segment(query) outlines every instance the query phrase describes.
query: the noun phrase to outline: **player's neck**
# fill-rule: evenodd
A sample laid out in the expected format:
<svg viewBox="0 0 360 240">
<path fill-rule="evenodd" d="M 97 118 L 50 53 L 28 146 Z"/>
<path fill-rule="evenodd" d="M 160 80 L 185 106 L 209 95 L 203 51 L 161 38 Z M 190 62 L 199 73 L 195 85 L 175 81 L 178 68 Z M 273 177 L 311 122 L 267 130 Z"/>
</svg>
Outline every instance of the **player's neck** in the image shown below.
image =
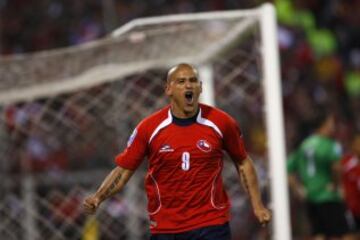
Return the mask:
<svg viewBox="0 0 360 240">
<path fill-rule="evenodd" d="M 197 105 L 194 109 L 194 111 L 188 112 L 183 110 L 176 106 L 172 104 L 171 107 L 171 111 L 172 115 L 176 117 L 177 118 L 181 119 L 185 119 L 193 117 L 197 114 L 199 109 L 199 105 Z"/>
<path fill-rule="evenodd" d="M 331 135 L 327 129 L 320 128 L 320 129 L 315 132 L 317 136 L 318 135 L 326 138 L 330 138 L 331 136 Z"/>
</svg>

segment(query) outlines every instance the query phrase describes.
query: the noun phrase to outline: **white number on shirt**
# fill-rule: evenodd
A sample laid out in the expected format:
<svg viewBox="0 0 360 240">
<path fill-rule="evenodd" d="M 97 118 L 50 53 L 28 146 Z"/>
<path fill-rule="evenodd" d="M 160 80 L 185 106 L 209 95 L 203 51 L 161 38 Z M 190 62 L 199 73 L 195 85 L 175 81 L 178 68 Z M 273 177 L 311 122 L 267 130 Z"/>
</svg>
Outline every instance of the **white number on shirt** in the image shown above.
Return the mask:
<svg viewBox="0 0 360 240">
<path fill-rule="evenodd" d="M 305 150 L 305 154 L 307 159 L 307 171 L 309 176 L 312 177 L 315 175 L 316 171 L 316 166 L 314 157 L 315 151 L 314 149 L 310 148 L 309 148 Z"/>
<path fill-rule="evenodd" d="M 182 155 L 182 165 L 181 165 L 183 170 L 186 171 L 188 171 L 190 168 L 190 153 L 188 152 L 183 152 Z"/>
</svg>

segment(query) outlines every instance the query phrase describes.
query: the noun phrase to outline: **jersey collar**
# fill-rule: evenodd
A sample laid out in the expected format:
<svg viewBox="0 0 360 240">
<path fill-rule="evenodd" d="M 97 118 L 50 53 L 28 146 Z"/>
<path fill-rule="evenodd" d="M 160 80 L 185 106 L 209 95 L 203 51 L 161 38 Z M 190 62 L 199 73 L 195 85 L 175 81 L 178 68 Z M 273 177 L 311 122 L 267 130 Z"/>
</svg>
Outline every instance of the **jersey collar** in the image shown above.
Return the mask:
<svg viewBox="0 0 360 240">
<path fill-rule="evenodd" d="M 193 116 L 189 118 L 178 118 L 172 114 L 171 110 L 169 110 L 171 114 L 172 119 L 172 123 L 173 123 L 180 126 L 188 126 L 192 124 L 197 122 L 197 120 L 200 110 L 200 106 L 199 106 L 196 114 Z"/>
</svg>

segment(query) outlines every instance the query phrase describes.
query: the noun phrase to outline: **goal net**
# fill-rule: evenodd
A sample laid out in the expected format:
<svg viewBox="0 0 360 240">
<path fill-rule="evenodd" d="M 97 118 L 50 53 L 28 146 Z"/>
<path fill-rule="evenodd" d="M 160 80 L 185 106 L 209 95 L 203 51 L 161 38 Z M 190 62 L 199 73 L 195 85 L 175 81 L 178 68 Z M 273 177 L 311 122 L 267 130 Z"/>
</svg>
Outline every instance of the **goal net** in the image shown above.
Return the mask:
<svg viewBox="0 0 360 240">
<path fill-rule="evenodd" d="M 246 140 L 248 150 L 258 170 L 263 198 L 272 209 L 275 219 L 268 228 L 261 228 L 254 217 L 247 196 L 242 192 L 235 169 L 227 159 L 223 174 L 225 184 L 232 201 L 232 222 L 234 239 L 288 239 L 287 197 L 285 189 L 281 107 L 276 49 L 274 10 L 269 4 L 253 10 L 190 14 L 138 19 L 123 26 L 104 39 L 70 48 L 0 58 L 0 169 L 1 173 L 0 196 L 0 235 L 7 239 L 145 239 L 149 236 L 143 180 L 146 169 L 146 161 L 135 174 L 122 193 L 104 202 L 96 215 L 91 217 L 84 215 L 81 209 L 82 199 L 97 188 L 110 169 L 114 167 L 113 157 L 125 147 L 128 136 L 141 119 L 168 103 L 163 93 L 166 73 L 170 67 L 181 62 L 188 62 L 198 67 L 204 88 L 202 101 L 219 107 L 235 117 L 240 124 Z M 287 230 L 279 230 L 280 217 L 284 221 L 281 226 Z"/>
</svg>

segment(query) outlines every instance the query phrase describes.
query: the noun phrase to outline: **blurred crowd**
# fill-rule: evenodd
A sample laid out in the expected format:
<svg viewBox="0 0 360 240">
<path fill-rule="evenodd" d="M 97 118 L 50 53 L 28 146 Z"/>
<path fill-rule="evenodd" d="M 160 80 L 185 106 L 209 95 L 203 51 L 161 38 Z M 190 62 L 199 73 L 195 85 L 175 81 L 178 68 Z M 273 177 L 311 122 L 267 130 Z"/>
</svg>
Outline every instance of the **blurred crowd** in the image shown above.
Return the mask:
<svg viewBox="0 0 360 240">
<path fill-rule="evenodd" d="M 360 8 L 360 0 L 339 1 L 335 0 L 327 1 L 301 0 L 275 0 L 280 25 L 278 35 L 281 54 L 283 91 L 285 106 L 286 127 L 288 150 L 292 149 L 310 132 L 309 121 L 320 105 L 333 109 L 340 118 L 339 138 L 346 143 L 349 133 L 360 130 L 360 54 L 360 16 L 357 12 Z M 253 7 L 265 1 L 240 1 L 230 0 L 224 1 L 218 0 L 196 1 L 181 0 L 170 2 L 162 0 L 143 1 L 95 0 L 84 1 L 54 0 L 29 1 L 24 0 L 0 0 L 0 53 L 4 55 L 37 51 L 76 45 L 102 37 L 115 28 L 137 17 L 160 15 L 177 13 L 232 9 Z"/>
<path fill-rule="evenodd" d="M 281 58 L 281 67 L 285 118 L 287 151 L 292 151 L 307 136 L 311 133 L 311 121 L 319 108 L 329 108 L 336 114 L 338 122 L 336 137 L 342 144 L 346 153 L 350 151 L 350 139 L 360 131 L 360 0 L 275 0 L 279 24 L 278 36 Z M 77 45 L 103 37 L 115 28 L 135 18 L 140 17 L 192 12 L 247 8 L 256 6 L 265 1 L 235 0 L 211 0 L 201 1 L 179 0 L 175 1 L 155 0 L 148 1 L 134 0 L 91 0 L 83 1 L 61 0 L 0 0 L 0 54 L 5 55 L 25 53 Z M 39 137 L 35 134 L 28 141 L 26 145 L 30 155 L 40 159 L 51 154 L 44 147 Z M 16 112 L 9 108 L 7 112 L 9 118 L 21 124 L 27 116 L 23 114 L 25 110 Z M 66 168 L 68 164 L 68 157 L 55 154 L 53 167 L 60 168 Z M 26 111 L 36 111 L 36 105 Z M 46 167 L 41 163 L 37 168 L 42 169 Z M 21 141 L 21 136 L 17 138 Z"/>
<path fill-rule="evenodd" d="M 360 17 L 356 13 L 360 8 L 360 1 L 292 1 L 282 0 L 277 2 L 279 25 L 279 44 L 281 52 L 283 92 L 285 107 L 286 127 L 288 150 L 293 149 L 311 130 L 309 124 L 311 119 L 319 107 L 325 107 L 331 109 L 338 117 L 338 138 L 347 146 L 350 133 L 360 130 L 360 33 Z"/>
<path fill-rule="evenodd" d="M 207 11 L 225 9 L 231 9 L 249 7 L 253 6 L 257 1 L 242 0 L 244 1 L 226 0 L 191 1 L 185 0 L 171 1 L 160 0 L 144 1 L 138 0 L 134 1 L 128 0 L 123 1 L 117 0 L 92 0 L 82 1 L 60 0 L 38 0 L 34 1 L 22 0 L 0 0 L 0 52 L 3 54 L 23 53 L 69 46 L 79 44 L 96 39 L 103 36 L 110 31 L 137 17 L 152 16 L 188 12 Z"/>
</svg>

